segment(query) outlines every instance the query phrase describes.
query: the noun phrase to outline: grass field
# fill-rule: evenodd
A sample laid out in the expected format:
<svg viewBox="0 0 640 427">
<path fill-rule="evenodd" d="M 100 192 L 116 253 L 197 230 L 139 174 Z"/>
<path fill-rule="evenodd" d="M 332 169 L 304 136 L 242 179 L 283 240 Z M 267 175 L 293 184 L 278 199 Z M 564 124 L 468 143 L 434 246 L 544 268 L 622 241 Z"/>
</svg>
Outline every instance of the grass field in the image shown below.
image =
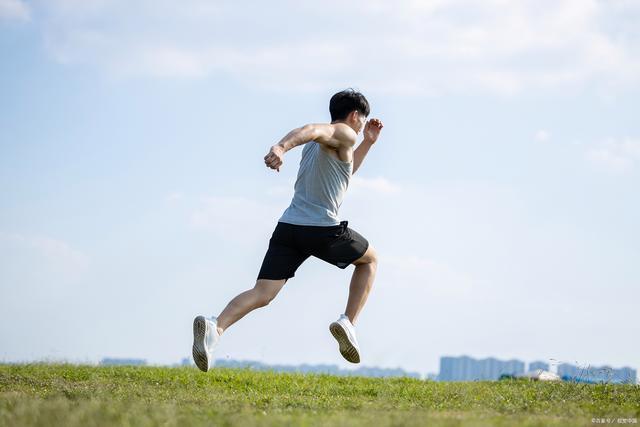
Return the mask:
<svg viewBox="0 0 640 427">
<path fill-rule="evenodd" d="M 640 423 L 640 385 L 542 383 L 525 380 L 506 380 L 495 382 L 437 382 L 403 378 L 386 379 L 274 373 L 219 368 L 205 374 L 194 368 L 80 366 L 63 364 L 29 364 L 25 365 L 0 365 L 0 426 L 151 426 L 217 425 L 226 426 L 403 426 L 537 426 L 596 425 L 591 418 L 610 419 L 610 423 Z"/>
</svg>

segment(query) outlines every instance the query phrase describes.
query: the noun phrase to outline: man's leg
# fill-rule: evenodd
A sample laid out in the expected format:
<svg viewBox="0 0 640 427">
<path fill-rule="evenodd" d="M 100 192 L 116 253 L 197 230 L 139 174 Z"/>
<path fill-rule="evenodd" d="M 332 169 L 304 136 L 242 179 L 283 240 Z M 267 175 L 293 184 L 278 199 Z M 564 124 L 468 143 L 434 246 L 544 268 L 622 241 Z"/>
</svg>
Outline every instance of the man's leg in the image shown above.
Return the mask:
<svg viewBox="0 0 640 427">
<path fill-rule="evenodd" d="M 353 262 L 355 266 L 350 285 L 348 301 L 346 307 L 345 314 L 354 325 L 358 316 L 365 304 L 374 281 L 377 268 L 377 254 L 373 246 L 369 245 L 368 249 L 362 257 Z"/>
<path fill-rule="evenodd" d="M 218 333 L 221 334 L 230 326 L 250 312 L 258 308 L 266 306 L 277 295 L 284 285 L 287 279 L 276 280 L 258 279 L 254 287 L 241 293 L 231 300 L 222 312 L 217 319 L 217 325 Z"/>
</svg>

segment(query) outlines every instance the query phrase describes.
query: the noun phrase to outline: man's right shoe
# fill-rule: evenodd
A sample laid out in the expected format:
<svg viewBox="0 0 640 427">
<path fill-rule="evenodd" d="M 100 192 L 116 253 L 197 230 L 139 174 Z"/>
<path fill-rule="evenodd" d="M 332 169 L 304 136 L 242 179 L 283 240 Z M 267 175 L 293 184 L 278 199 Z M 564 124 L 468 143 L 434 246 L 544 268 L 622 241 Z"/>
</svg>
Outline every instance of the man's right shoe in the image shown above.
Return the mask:
<svg viewBox="0 0 640 427">
<path fill-rule="evenodd" d="M 329 328 L 331 333 L 338 342 L 339 346 L 339 351 L 346 360 L 352 363 L 359 363 L 360 361 L 359 346 L 356 337 L 354 328 L 348 317 L 344 314 L 342 314 L 337 321 L 331 323 Z"/>
<path fill-rule="evenodd" d="M 198 316 L 194 319 L 193 326 L 193 332 L 194 338 L 192 350 L 193 359 L 196 365 L 201 371 L 206 372 L 209 370 L 213 361 L 213 352 L 218 343 L 220 336 L 217 330 L 217 317 L 206 318 L 203 316 Z"/>
</svg>

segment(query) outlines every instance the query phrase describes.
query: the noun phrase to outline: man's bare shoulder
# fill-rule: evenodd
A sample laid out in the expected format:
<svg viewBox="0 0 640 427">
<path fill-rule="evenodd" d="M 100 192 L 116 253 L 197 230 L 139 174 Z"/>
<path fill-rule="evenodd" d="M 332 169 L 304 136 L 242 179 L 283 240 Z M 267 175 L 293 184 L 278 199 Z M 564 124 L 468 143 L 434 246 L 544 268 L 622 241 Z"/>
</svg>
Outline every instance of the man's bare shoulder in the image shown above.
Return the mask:
<svg viewBox="0 0 640 427">
<path fill-rule="evenodd" d="M 334 130 L 333 134 L 333 138 L 341 142 L 342 144 L 351 146 L 355 144 L 357 139 L 357 134 L 351 127 L 344 123 L 333 123 L 329 125 L 332 126 Z"/>
<path fill-rule="evenodd" d="M 303 126 L 309 130 L 310 140 L 335 148 L 346 147 L 350 147 L 354 145 L 358 134 L 349 126 L 343 123 L 317 123 Z"/>
</svg>

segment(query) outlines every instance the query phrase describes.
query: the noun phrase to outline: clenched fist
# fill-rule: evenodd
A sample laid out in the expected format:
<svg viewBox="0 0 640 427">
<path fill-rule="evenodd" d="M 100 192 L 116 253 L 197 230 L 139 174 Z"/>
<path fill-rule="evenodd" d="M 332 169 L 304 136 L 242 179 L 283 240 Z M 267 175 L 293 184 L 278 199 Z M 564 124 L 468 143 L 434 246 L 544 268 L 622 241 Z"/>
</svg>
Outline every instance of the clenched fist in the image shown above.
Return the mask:
<svg viewBox="0 0 640 427">
<path fill-rule="evenodd" d="M 283 164 L 284 150 L 280 145 L 275 145 L 271 147 L 271 148 L 268 154 L 264 158 L 266 166 L 272 169 L 276 169 L 279 173 L 279 167 Z"/>
</svg>

